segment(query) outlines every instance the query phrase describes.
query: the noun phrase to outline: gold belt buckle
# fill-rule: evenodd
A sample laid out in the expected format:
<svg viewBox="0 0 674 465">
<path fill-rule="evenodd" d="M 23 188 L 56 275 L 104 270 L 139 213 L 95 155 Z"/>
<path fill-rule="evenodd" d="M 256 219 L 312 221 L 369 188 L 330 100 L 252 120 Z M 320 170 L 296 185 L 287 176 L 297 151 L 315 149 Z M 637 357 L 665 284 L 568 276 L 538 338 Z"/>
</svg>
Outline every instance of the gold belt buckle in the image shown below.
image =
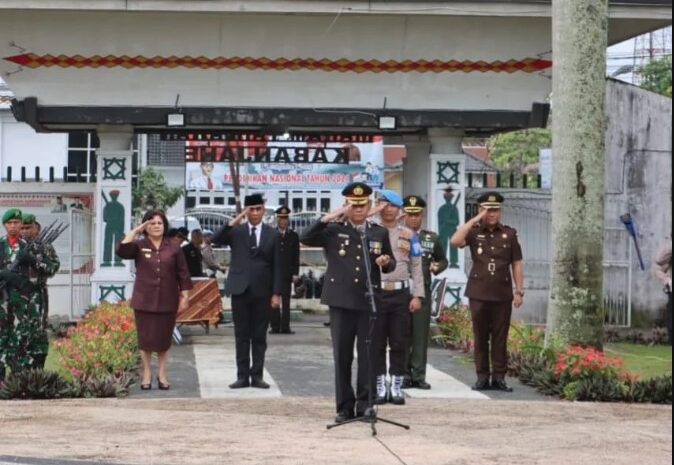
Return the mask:
<svg viewBox="0 0 674 465">
<path fill-rule="evenodd" d="M 496 264 L 492 262 L 488 264 L 488 271 L 493 272 L 495 272 L 496 268 Z"/>
</svg>

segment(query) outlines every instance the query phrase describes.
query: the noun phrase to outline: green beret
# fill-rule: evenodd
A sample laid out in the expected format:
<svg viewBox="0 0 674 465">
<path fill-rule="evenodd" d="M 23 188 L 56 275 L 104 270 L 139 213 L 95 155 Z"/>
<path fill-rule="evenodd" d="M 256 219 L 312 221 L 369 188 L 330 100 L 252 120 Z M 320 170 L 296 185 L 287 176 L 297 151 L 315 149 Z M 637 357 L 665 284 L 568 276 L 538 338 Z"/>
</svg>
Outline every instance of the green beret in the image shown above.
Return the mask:
<svg viewBox="0 0 674 465">
<path fill-rule="evenodd" d="M 23 213 L 22 218 L 22 222 L 27 225 L 34 224 L 36 220 L 35 214 Z"/>
<path fill-rule="evenodd" d="M 16 208 L 12 208 L 8 210 L 7 210 L 3 216 L 2 219 L 2 223 L 5 224 L 12 220 L 17 220 L 22 221 L 22 211 Z"/>
</svg>

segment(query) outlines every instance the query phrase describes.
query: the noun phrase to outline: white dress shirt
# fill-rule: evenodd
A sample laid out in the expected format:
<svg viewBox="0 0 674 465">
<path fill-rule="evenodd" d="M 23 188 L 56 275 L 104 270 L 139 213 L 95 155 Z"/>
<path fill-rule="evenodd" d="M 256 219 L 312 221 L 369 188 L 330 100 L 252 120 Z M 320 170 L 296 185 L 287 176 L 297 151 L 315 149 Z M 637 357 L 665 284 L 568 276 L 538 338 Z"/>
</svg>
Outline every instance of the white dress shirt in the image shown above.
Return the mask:
<svg viewBox="0 0 674 465">
<path fill-rule="evenodd" d="M 261 223 L 255 226 L 254 226 L 249 223 L 248 224 L 248 231 L 249 229 L 248 235 L 250 236 L 253 227 L 257 228 L 256 229 L 255 233 L 256 235 L 256 239 L 257 243 L 255 244 L 256 248 L 260 244 L 261 232 L 263 224 Z"/>
</svg>

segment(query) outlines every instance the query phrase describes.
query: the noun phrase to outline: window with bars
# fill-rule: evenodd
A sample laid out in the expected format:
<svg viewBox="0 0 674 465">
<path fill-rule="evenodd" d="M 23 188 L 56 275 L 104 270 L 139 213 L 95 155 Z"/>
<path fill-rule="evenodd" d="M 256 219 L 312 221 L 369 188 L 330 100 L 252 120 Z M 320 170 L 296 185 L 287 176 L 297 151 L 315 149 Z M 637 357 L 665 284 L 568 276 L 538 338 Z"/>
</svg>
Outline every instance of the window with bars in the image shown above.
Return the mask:
<svg viewBox="0 0 674 465">
<path fill-rule="evenodd" d="M 96 151 L 100 146 L 100 140 L 95 132 L 78 131 L 76 132 L 70 132 L 68 136 L 68 160 L 66 170 L 67 171 L 66 182 L 95 182 L 97 170 L 96 155 Z M 139 136 L 133 137 L 133 148 L 132 175 L 135 177 L 138 171 L 138 158 Z"/>
<path fill-rule="evenodd" d="M 161 140 L 160 134 L 149 134 L 147 137 L 147 161 L 149 166 L 172 166 L 179 167 L 185 164 L 185 141 L 171 141 Z"/>
</svg>

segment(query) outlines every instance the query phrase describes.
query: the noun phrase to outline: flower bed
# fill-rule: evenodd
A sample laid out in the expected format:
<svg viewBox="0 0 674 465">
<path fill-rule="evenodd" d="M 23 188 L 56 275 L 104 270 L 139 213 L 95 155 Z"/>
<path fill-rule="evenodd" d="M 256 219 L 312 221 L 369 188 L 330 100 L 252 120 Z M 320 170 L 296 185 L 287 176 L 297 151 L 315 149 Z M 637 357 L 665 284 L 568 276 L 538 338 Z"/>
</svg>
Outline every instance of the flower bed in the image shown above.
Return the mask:
<svg viewBox="0 0 674 465">
<path fill-rule="evenodd" d="M 116 304 L 104 303 L 90 310 L 76 325 L 68 330 L 67 336 L 54 342 L 59 365 L 56 373 L 42 370 L 29 370 L 9 375 L 0 392 L 0 399 L 43 399 L 85 397 L 118 397 L 128 394 L 128 388 L 133 382 L 138 363 L 138 352 L 136 332 L 133 312 L 126 303 Z"/>
</svg>

